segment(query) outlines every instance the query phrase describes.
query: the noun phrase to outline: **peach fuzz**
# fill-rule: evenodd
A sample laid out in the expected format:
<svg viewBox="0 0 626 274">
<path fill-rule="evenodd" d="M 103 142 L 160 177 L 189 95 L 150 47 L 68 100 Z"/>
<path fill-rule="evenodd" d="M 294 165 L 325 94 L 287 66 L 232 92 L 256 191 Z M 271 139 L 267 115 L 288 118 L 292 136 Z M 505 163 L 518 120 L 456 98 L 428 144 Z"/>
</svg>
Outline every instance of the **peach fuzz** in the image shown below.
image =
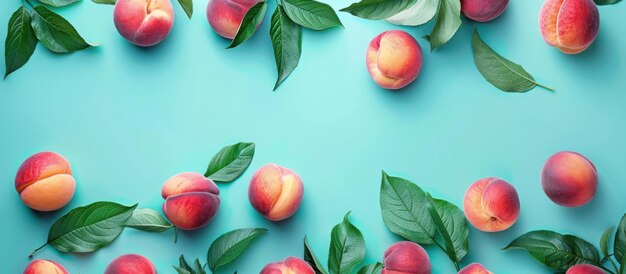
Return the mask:
<svg viewBox="0 0 626 274">
<path fill-rule="evenodd" d="M 571 267 L 567 270 L 566 274 L 605 274 L 606 272 L 601 269 L 600 268 L 593 265 L 585 264 L 579 264 Z"/>
<path fill-rule="evenodd" d="M 461 10 L 464 15 L 470 19 L 479 22 L 486 22 L 494 19 L 501 15 L 507 7 L 509 0 L 461 0 Z"/>
<path fill-rule="evenodd" d="M 301 259 L 294 257 L 288 257 L 283 261 L 279 262 L 271 263 L 265 266 L 260 272 L 260 274 L 316 274 L 312 268 L 308 263 Z"/>
<path fill-rule="evenodd" d="M 69 203 L 75 192 L 76 185 L 69 162 L 62 155 L 52 152 L 42 152 L 33 155 L 24 161 L 17 171 L 15 182 L 15 187 L 23 202 L 29 207 L 38 211 L 53 211 L 61 208 Z"/>
<path fill-rule="evenodd" d="M 479 230 L 487 232 L 494 232 L 506 230 L 510 227 L 517 221 L 520 210 L 520 203 L 517 191 L 510 183 L 498 178 L 485 178 L 477 181 L 468 188 L 465 194 L 463 203 L 465 215 L 470 223 Z"/>
<path fill-rule="evenodd" d="M 370 43 L 367 49 L 366 58 L 366 63 L 368 71 L 372 79 L 381 87 L 387 89 L 399 89 L 405 87 L 416 79 L 422 67 L 422 50 L 418 42 L 409 33 L 399 30 L 390 30 L 382 33 L 375 37 Z"/>
<path fill-rule="evenodd" d="M 555 154 L 548 159 L 543 168 L 541 176 L 541 183 L 544 191 L 549 198 L 558 205 L 569 207 L 575 207 L 583 205 L 592 200 L 596 193 L 598 182 L 598 175 L 595 167 L 592 162 L 579 153 L 564 151 Z"/>
<path fill-rule="evenodd" d="M 273 222 L 283 220 L 293 215 L 299 208 L 302 198 L 304 190 L 303 184 L 300 176 L 293 171 L 275 164 L 267 164 L 256 171 L 252 177 L 249 187 L 249 199 L 252 206 L 260 213 Z"/>
<path fill-rule="evenodd" d="M 418 244 L 408 241 L 401 241 L 392 245 L 385 251 L 383 261 L 384 268 L 381 273 L 384 274 L 431 274 L 431 268 L 430 259 L 426 251 Z"/>
<path fill-rule="evenodd" d="M 150 260 L 143 256 L 134 254 L 127 254 L 119 257 L 112 261 L 105 270 L 104 274 L 157 274 L 156 270 L 154 266 Z"/>
<path fill-rule="evenodd" d="M 184 172 L 176 175 L 167 180 L 163 186 L 161 194 L 165 201 L 162 207 L 163 213 L 172 224 L 181 229 L 186 230 L 194 230 L 202 227 L 208 224 L 215 215 L 220 205 L 219 190 L 216 184 L 211 180 L 198 173 L 192 172 Z"/>
<path fill-rule="evenodd" d="M 588 48 L 595 39 L 599 30 L 599 15 L 597 7 L 593 0 L 546 0 L 541 8 L 539 16 L 539 27 L 544 40 L 550 45 L 558 48 L 563 52 L 569 54 L 576 54 L 581 52 Z"/>
<path fill-rule="evenodd" d="M 119 33 L 127 40 L 136 45 L 145 47 L 156 45 L 165 39 L 168 35 L 173 27 L 174 17 L 173 9 L 170 0 L 117 0 L 114 10 L 114 23 Z"/>
<path fill-rule="evenodd" d="M 234 38 L 242 22 L 243 18 L 250 8 L 262 0 L 209 0 L 206 12 L 208 21 L 214 31 L 223 37 L 230 39 Z M 256 26 L 258 28 L 260 24 Z"/>
<path fill-rule="evenodd" d="M 485 268 L 485 267 L 478 263 L 472 263 L 459 271 L 458 274 L 494 274 Z"/>
<path fill-rule="evenodd" d="M 33 260 L 26 268 L 22 274 L 69 274 L 69 272 L 61 265 L 53 261 L 47 260 Z"/>
</svg>

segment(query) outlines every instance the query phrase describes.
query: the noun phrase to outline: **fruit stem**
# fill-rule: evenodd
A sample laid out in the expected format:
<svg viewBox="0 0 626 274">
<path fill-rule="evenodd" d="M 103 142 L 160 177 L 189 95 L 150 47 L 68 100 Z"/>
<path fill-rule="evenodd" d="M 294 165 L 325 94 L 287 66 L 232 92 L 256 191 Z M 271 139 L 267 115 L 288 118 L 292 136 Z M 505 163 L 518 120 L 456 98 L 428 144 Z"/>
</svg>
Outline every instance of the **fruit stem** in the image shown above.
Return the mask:
<svg viewBox="0 0 626 274">
<path fill-rule="evenodd" d="M 44 244 L 33 251 L 28 257 L 31 258 L 40 250 L 47 246 L 49 244 L 47 243 Z"/>
</svg>

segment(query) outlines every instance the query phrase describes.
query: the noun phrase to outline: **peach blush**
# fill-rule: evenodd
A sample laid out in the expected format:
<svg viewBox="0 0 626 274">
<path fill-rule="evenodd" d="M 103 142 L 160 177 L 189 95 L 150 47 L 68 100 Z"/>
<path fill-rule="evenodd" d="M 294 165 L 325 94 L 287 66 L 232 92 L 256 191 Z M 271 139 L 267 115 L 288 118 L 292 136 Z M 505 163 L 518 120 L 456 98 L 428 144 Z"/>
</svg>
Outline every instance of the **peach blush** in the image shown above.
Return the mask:
<svg viewBox="0 0 626 274">
<path fill-rule="evenodd" d="M 114 23 L 119 33 L 128 41 L 136 45 L 146 47 L 156 45 L 165 39 L 169 34 L 173 26 L 174 16 L 173 9 L 170 0 L 117 0 L 114 10 Z"/>
<path fill-rule="evenodd" d="M 219 190 L 216 184 L 211 180 L 198 173 L 192 172 L 184 172 L 176 175 L 167 180 L 163 186 L 161 194 L 165 201 L 162 207 L 163 213 L 172 224 L 181 229 L 186 230 L 194 230 L 207 225 L 214 217 L 220 205 Z"/>
<path fill-rule="evenodd" d="M 596 4 L 591 0 L 546 0 L 541 8 L 539 16 L 539 27 L 544 40 L 550 45 L 558 48 L 563 52 L 569 54 L 576 54 L 581 52 L 588 48 L 594 41 L 599 31 L 599 13 Z"/>
<path fill-rule="evenodd" d="M 598 175 L 595 167 L 591 161 L 579 153 L 564 151 L 555 154 L 548 159 L 543 168 L 541 178 L 542 187 L 547 196 L 554 202 L 562 206 L 573 207 L 581 206 L 592 200 L 596 193 L 598 182 Z"/>
<path fill-rule="evenodd" d="M 485 267 L 478 263 L 472 263 L 461 270 L 458 274 L 494 274 L 485 268 Z"/>
<path fill-rule="evenodd" d="M 30 262 L 22 274 L 69 274 L 69 272 L 61 265 L 53 261 L 49 260 L 34 260 Z"/>
<path fill-rule="evenodd" d="M 463 14 L 470 19 L 479 22 L 486 22 L 494 19 L 501 15 L 507 7 L 509 0 L 461 0 L 461 9 Z"/>
<path fill-rule="evenodd" d="M 566 274 L 605 274 L 606 272 L 599 268 L 593 265 L 585 264 L 579 264 L 571 267 L 567 270 Z"/>
<path fill-rule="evenodd" d="M 272 221 L 279 221 L 287 218 L 293 215 L 298 209 L 300 205 L 304 191 L 303 183 L 299 175 L 287 168 L 274 164 L 267 164 L 255 172 L 251 180 L 248 194 L 251 205 L 260 213 L 268 219 Z"/>
<path fill-rule="evenodd" d="M 301 259 L 294 257 L 288 257 L 283 261 L 279 262 L 271 263 L 265 266 L 260 272 L 260 274 L 316 274 L 312 268 L 308 263 Z"/>
<path fill-rule="evenodd" d="M 409 34 L 403 31 L 397 30 L 392 30 L 381 33 L 371 41 L 368 47 L 366 55 L 366 63 L 368 71 L 372 79 L 381 87 L 387 89 L 399 89 L 406 86 L 417 78 L 422 66 L 422 50 L 418 42 Z"/>
<path fill-rule="evenodd" d="M 466 192 L 463 203 L 465 214 L 468 220 L 473 226 L 482 231 L 489 232 L 495 232 L 505 230 L 512 226 L 517 221 L 520 210 L 520 204 L 517 192 L 513 186 L 502 179 L 496 178 L 485 178 L 479 180 L 470 186 Z"/>
<path fill-rule="evenodd" d="M 112 261 L 105 270 L 105 274 L 157 274 L 156 270 L 154 266 L 150 260 L 143 256 L 135 254 L 127 254 L 119 257 Z"/>
<path fill-rule="evenodd" d="M 216 33 L 228 39 L 233 39 L 239 29 L 242 22 L 243 18 L 250 8 L 262 0 L 209 0 L 206 11 L 207 17 L 209 23 Z M 256 27 L 257 29 L 260 25 L 260 22 Z"/>
<path fill-rule="evenodd" d="M 417 274 L 431 274 L 431 266 L 429 257 L 425 250 L 418 244 L 408 241 L 401 241 L 392 245 L 385 251 L 383 261 L 384 267 L 381 274 L 402 274 L 406 273 Z"/>
</svg>

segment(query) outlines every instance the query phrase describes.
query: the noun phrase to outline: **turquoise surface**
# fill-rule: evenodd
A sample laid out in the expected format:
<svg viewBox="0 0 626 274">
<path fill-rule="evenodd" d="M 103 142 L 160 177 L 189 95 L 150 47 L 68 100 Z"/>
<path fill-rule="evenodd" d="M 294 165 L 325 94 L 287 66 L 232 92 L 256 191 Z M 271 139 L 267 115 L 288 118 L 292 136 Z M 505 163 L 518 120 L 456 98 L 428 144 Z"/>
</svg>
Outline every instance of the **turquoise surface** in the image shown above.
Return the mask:
<svg viewBox="0 0 626 274">
<path fill-rule="evenodd" d="M 326 262 L 331 229 L 351 209 L 351 221 L 362 230 L 367 244 L 366 262 L 380 261 L 386 247 L 400 239 L 389 232 L 382 222 L 378 200 L 381 170 L 412 180 L 435 195 L 460 205 L 467 186 L 481 177 L 499 176 L 516 185 L 522 204 L 519 222 L 506 232 L 487 234 L 470 228 L 470 253 L 461 263 L 481 262 L 495 273 L 553 273 L 521 251 L 500 251 L 517 236 L 529 230 L 547 229 L 576 234 L 596 244 L 605 228 L 616 225 L 624 212 L 626 136 L 626 68 L 625 3 L 600 8 L 601 26 L 597 41 L 584 53 L 570 57 L 543 43 L 536 20 L 542 1 L 513 1 L 498 20 L 478 26 L 485 41 L 504 56 L 520 63 L 542 83 L 557 89 L 556 93 L 537 88 L 523 95 L 500 92 L 483 79 L 473 64 L 470 43 L 473 22 L 466 20 L 452 41 L 432 54 L 423 38 L 433 27 L 404 28 L 416 37 L 424 49 L 424 66 L 418 80 L 399 93 L 379 89 L 365 70 L 365 50 L 370 40 L 382 31 L 400 28 L 384 22 L 370 21 L 339 13 L 345 27 L 323 32 L 304 31 L 303 54 L 298 68 L 276 93 L 271 91 L 276 75 L 267 17 L 256 35 L 237 49 L 225 50 L 229 42 L 211 31 L 204 13 L 207 1 L 195 1 L 196 11 L 191 22 L 175 3 L 176 22 L 168 39 L 156 47 L 144 49 L 133 46 L 120 37 L 112 22 L 113 8 L 86 1 L 58 10 L 90 41 L 102 43 L 100 47 L 68 55 L 53 55 L 40 45 L 27 65 L 0 83 L 0 202 L 2 217 L 0 254 L 2 273 L 21 273 L 29 261 L 27 255 L 46 240 L 47 231 L 53 221 L 74 207 L 105 199 L 157 209 L 161 207 L 160 187 L 167 178 L 182 171 L 204 171 L 212 155 L 223 146 L 240 141 L 256 142 L 256 155 L 248 171 L 234 183 L 220 185 L 222 204 L 216 218 L 206 229 L 180 234 L 176 245 L 171 233 L 153 234 L 127 230 L 111 245 L 89 255 L 63 254 L 48 246 L 35 257 L 56 260 L 74 273 L 101 273 L 112 259 L 126 253 L 140 253 L 152 259 L 160 273 L 170 273 L 180 254 L 204 260 L 211 241 L 223 232 L 240 227 L 264 227 L 271 230 L 242 257 L 219 273 L 257 273 L 265 264 L 292 256 L 302 256 L 302 240 L 306 234 L 316 254 Z M 14 175 L 22 161 L 34 153 L 46 150 L 58 151 L 70 160 L 78 184 L 76 195 L 68 207 L 53 213 L 35 213 L 22 204 L 13 186 Z M 556 206 L 544 194 L 538 180 L 543 163 L 550 155 L 561 150 L 575 150 L 589 157 L 596 164 L 600 177 L 598 192 L 591 204 L 573 209 Z M 305 197 L 298 213 L 285 222 L 271 223 L 255 212 L 247 200 L 247 186 L 253 171 L 270 161 L 291 168 L 303 176 Z M 455 273 L 452 265 L 439 249 L 427 247 L 435 273 Z M 0 1 L 0 23 L 5 24 L 20 1 Z M 347 6 L 353 0 L 332 0 L 335 10 Z M 1 27 L 0 37 L 6 38 L 6 27 Z M 271 1 L 268 13 L 276 5 Z"/>
</svg>

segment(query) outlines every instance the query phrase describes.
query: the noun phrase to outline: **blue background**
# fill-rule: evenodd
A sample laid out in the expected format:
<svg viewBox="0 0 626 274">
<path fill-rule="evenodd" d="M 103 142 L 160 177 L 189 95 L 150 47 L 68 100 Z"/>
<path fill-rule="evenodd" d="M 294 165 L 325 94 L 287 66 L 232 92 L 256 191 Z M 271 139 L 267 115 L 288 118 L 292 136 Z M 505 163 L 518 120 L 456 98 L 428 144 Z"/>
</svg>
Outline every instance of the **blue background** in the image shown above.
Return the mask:
<svg viewBox="0 0 626 274">
<path fill-rule="evenodd" d="M 434 195 L 460 205 L 467 185 L 482 177 L 499 176 L 516 185 L 522 204 L 519 222 L 505 232 L 488 234 L 470 228 L 471 251 L 461 265 L 478 261 L 496 273 L 552 273 L 521 251 L 499 251 L 513 239 L 528 230 L 547 229 L 576 234 L 596 244 L 604 229 L 617 223 L 624 212 L 626 136 L 626 68 L 625 3 L 600 8 L 601 26 L 597 41 L 584 53 L 569 57 L 544 43 L 538 31 L 537 17 L 542 1 L 512 1 L 501 18 L 478 26 L 485 41 L 504 56 L 520 63 L 542 83 L 558 90 L 553 93 L 539 88 L 522 95 L 499 92 L 482 78 L 473 63 L 470 45 L 473 22 L 466 20 L 452 41 L 432 54 L 425 39 L 418 38 L 424 50 L 424 65 L 418 80 L 399 93 L 378 89 L 365 70 L 365 50 L 370 40 L 382 31 L 400 28 L 387 23 L 360 19 L 345 13 L 338 14 L 346 27 L 320 32 L 304 30 L 303 54 L 298 68 L 276 93 L 271 91 L 276 74 L 269 33 L 269 17 L 275 6 L 272 0 L 263 24 L 255 36 L 237 49 L 225 50 L 229 42 L 212 32 L 204 14 L 207 0 L 195 1 L 196 12 L 191 22 L 175 2 L 176 23 L 168 39 L 156 47 L 144 49 L 129 44 L 119 36 L 112 22 L 113 8 L 85 1 L 59 10 L 89 41 L 103 43 L 100 47 L 68 55 L 53 55 L 40 45 L 27 65 L 0 83 L 0 167 L 2 222 L 0 229 L 2 268 L 4 273 L 21 273 L 28 262 L 27 254 L 44 242 L 51 223 L 74 207 L 105 199 L 159 209 L 162 203 L 159 191 L 166 178 L 183 171 L 203 172 L 212 155 L 223 146 L 244 140 L 257 143 L 256 155 L 248 171 L 234 183 L 220 185 L 222 201 L 217 217 L 204 229 L 179 235 L 178 244 L 173 244 L 171 232 L 156 235 L 127 229 L 112 245 L 88 255 L 61 254 L 49 246 L 35 257 L 57 260 L 73 273 L 101 273 L 112 259 L 126 253 L 140 253 L 152 259 L 160 273 L 170 273 L 180 254 L 204 260 L 211 241 L 223 232 L 242 227 L 265 227 L 271 230 L 241 258 L 219 272 L 257 273 L 265 264 L 292 256 L 302 256 L 302 240 L 306 233 L 316 254 L 326 263 L 331 229 L 351 209 L 351 221 L 362 230 L 367 244 L 366 263 L 380 261 L 385 248 L 399 239 L 383 226 L 378 200 L 381 170 L 412 180 Z M 55 213 L 35 213 L 22 204 L 13 186 L 14 174 L 24 159 L 44 149 L 59 152 L 70 160 L 77 183 L 77 194 L 67 207 Z M 575 150 L 589 157 L 596 164 L 600 177 L 598 192 L 591 204 L 573 209 L 556 206 L 543 194 L 538 176 L 546 158 L 560 150 Z M 298 213 L 287 221 L 272 224 L 254 211 L 247 200 L 247 184 L 254 170 L 271 161 L 298 171 L 305 183 L 305 197 Z M 453 266 L 439 249 L 427 246 L 435 273 L 454 273 Z M 0 1 L 0 22 L 4 25 L 20 1 Z M 404 28 L 417 38 L 430 32 L 433 23 L 417 28 Z M 331 4 L 336 10 L 345 7 L 353 0 L 334 0 Z M 6 27 L 1 27 L 0 37 L 6 38 Z"/>
</svg>

